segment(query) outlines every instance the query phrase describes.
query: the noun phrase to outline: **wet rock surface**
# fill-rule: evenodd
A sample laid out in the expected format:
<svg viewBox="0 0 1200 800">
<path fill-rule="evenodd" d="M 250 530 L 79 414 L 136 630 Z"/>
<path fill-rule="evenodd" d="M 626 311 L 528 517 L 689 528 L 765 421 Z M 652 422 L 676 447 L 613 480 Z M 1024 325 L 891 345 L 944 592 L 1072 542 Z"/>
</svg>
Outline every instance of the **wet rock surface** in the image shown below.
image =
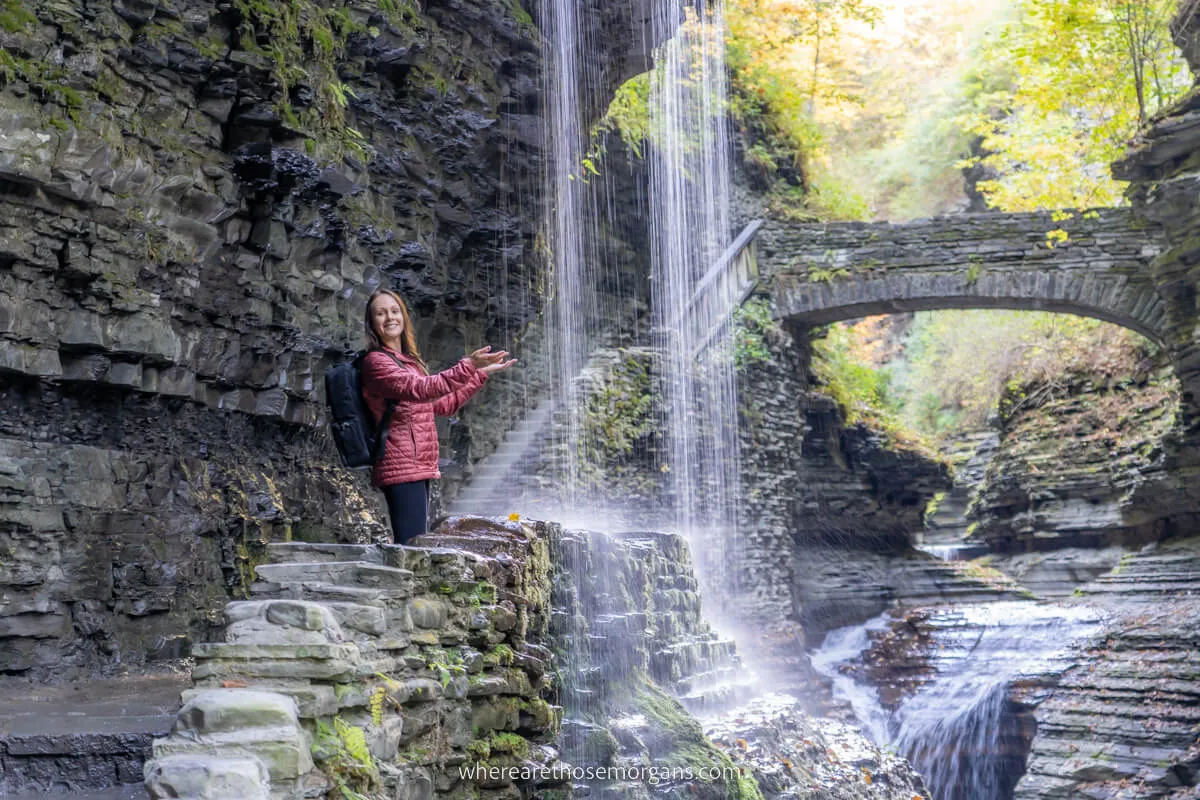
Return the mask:
<svg viewBox="0 0 1200 800">
<path fill-rule="evenodd" d="M 0 682 L 0 796 L 9 797 L 70 795 L 74 797 L 107 791 L 114 797 L 143 797 L 142 764 L 150 755 L 152 739 L 165 735 L 172 725 L 182 689 L 189 685 L 185 671 L 79 683 L 68 686 L 31 686 L 28 682 L 10 678 Z"/>
<path fill-rule="evenodd" d="M 1112 624 L 1077 652 L 1078 665 L 1067 671 L 1045 700 L 1033 709 L 1038 724 L 1026 772 L 1014 794 L 1019 800 L 1081 796 L 1104 798 L 1181 798 L 1194 796 L 1200 779 L 1200 626 L 1196 623 L 1200 592 L 1200 542 L 1194 539 L 1159 544 L 1123 558 L 1117 569 L 1082 589 L 1087 601 L 1106 609 L 1112 616 Z"/>
<path fill-rule="evenodd" d="M 560 570 L 555 582 L 552 633 L 569 666 L 564 673 L 561 698 L 567 714 L 563 724 L 563 758 L 579 769 L 599 771 L 599 779 L 574 782 L 579 792 L 606 798 L 694 797 L 709 798 L 753 798 L 752 785 L 745 783 L 724 755 L 712 745 L 691 713 L 731 706 L 755 693 L 756 676 L 744 666 L 732 640 L 716 635 L 702 612 L 699 590 L 688 548 L 679 536 L 646 532 L 606 535 L 568 529 L 556 543 L 554 559 Z"/>
<path fill-rule="evenodd" d="M 752 772 L 766 800 L 789 798 L 812 800 L 848 800 L 855 799 L 917 800 L 929 797 L 921 778 L 905 760 L 872 744 L 854 727 L 834 720 L 807 716 L 802 702 L 788 695 L 772 694 L 760 698 L 722 717 L 706 720 L 705 729 L 714 742 L 726 752 L 737 766 Z"/>
</svg>

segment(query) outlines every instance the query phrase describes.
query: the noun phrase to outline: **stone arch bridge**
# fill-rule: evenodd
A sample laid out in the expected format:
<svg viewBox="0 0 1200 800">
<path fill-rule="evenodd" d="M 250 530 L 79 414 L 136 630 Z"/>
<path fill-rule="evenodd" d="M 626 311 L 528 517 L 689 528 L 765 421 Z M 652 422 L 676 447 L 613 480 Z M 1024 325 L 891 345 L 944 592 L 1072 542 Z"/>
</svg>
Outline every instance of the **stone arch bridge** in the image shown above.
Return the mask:
<svg viewBox="0 0 1200 800">
<path fill-rule="evenodd" d="M 772 290 L 778 316 L 795 326 L 812 326 L 878 314 L 945 309 L 992 308 L 1064 312 L 1101 319 L 1132 329 L 1161 344 L 1167 337 L 1167 308 L 1152 282 L 1149 264 L 1166 246 L 1160 229 L 1135 218 L 1128 208 L 1053 215 L 1049 212 L 967 214 L 899 224 L 883 223 L 765 224 L 755 237 L 760 274 Z"/>
</svg>

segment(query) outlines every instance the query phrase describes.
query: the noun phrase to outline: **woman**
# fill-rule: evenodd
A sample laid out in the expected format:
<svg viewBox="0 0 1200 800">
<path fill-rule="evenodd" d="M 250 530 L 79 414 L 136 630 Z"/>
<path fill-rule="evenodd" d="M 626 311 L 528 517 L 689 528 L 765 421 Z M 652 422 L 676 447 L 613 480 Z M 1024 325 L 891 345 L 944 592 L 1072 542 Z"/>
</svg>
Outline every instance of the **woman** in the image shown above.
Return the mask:
<svg viewBox="0 0 1200 800">
<path fill-rule="evenodd" d="M 430 376 L 417 348 L 409 314 L 399 294 L 382 288 L 372 294 L 367 303 L 365 321 L 368 349 L 362 368 L 363 397 L 378 424 L 390 400 L 395 402 L 384 452 L 373 468 L 372 483 L 385 493 L 395 543 L 404 544 L 426 532 L 429 480 L 441 478 L 438 468 L 439 447 L 434 415 L 453 416 L 484 383 L 488 375 L 506 369 L 516 362 L 505 351 L 491 352 L 490 345 L 475 351 L 445 371 Z"/>
</svg>

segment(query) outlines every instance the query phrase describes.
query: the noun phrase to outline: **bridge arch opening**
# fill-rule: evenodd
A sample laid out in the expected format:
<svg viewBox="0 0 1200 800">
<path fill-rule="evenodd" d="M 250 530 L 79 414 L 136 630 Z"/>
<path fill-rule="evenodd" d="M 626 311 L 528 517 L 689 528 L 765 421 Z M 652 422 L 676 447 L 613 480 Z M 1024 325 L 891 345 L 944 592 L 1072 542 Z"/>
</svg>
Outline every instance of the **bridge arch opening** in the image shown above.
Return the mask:
<svg viewBox="0 0 1200 800">
<path fill-rule="evenodd" d="M 1156 398 L 1176 405 L 1180 388 L 1171 371 L 1169 356 L 1159 342 L 1133 329 L 1094 317 L 1041 311 L 958 309 L 893 315 L 879 315 L 839 322 L 813 332 L 816 371 L 835 393 L 851 418 L 855 416 L 854 403 L 865 411 L 873 404 L 920 434 L 934 437 L 966 427 L 986 425 L 995 414 L 1010 413 L 1055 393 L 1076 389 L 1098 396 L 1111 391 L 1154 385 Z M 1020 396 L 1027 389 L 1041 392 L 1035 397 Z"/>
<path fill-rule="evenodd" d="M 934 538 L 944 546 L 962 540 L 1003 553 L 1077 546 L 1106 546 L 1157 535 L 1155 509 L 1137 496 L 1144 476 L 1160 468 L 1166 441 L 1180 420 L 1181 390 L 1166 351 L 1160 345 L 1127 328 L 1080 316 L 1040 312 L 955 310 L 869 317 L 809 331 L 818 389 L 834 398 L 848 424 L 861 422 L 884 431 L 903 446 L 915 446 L 948 461 L 958 473 L 960 499 L 978 492 L 970 521 L 964 504 L 958 522 L 933 527 Z M 969 468 L 967 463 L 981 445 L 1004 456 L 992 474 L 984 475 L 988 460 Z M 925 517 L 936 516 L 941 498 L 935 498 Z"/>
</svg>

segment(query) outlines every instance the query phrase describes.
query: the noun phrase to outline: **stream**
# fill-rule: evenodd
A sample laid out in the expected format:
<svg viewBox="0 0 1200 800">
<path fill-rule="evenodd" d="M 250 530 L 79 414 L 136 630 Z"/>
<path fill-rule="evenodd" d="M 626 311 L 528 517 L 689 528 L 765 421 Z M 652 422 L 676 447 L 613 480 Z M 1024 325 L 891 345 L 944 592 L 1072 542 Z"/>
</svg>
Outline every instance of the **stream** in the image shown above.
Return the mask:
<svg viewBox="0 0 1200 800">
<path fill-rule="evenodd" d="M 933 631 L 926 659 L 932 677 L 890 710 L 881 702 L 878 687 L 861 681 L 852 668 L 895 620 L 885 614 L 858 625 L 831 631 L 811 657 L 815 671 L 831 680 L 835 700 L 848 704 L 865 733 L 880 747 L 889 747 L 906 757 L 924 777 L 934 800 L 1007 800 L 1023 773 L 1033 731 L 1032 720 L 1012 697 L 1014 689 L 1044 687 L 1072 663 L 1072 645 L 1103 630 L 1101 615 L 1090 606 L 1007 601 L 935 610 L 924 623 Z"/>
</svg>

